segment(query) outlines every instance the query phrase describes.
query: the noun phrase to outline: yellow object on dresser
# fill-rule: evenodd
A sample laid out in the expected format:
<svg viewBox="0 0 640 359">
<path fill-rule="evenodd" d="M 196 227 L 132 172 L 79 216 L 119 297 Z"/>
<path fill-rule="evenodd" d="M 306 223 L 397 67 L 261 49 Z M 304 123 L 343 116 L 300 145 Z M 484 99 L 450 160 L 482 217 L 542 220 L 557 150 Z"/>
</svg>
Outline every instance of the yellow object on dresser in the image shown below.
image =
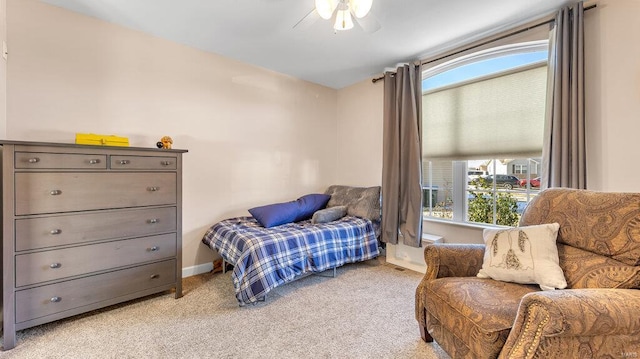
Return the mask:
<svg viewBox="0 0 640 359">
<path fill-rule="evenodd" d="M 93 145 L 110 146 L 114 146 L 129 147 L 129 141 L 127 137 L 123 137 L 112 135 L 90 134 L 76 133 L 76 144 Z"/>
</svg>

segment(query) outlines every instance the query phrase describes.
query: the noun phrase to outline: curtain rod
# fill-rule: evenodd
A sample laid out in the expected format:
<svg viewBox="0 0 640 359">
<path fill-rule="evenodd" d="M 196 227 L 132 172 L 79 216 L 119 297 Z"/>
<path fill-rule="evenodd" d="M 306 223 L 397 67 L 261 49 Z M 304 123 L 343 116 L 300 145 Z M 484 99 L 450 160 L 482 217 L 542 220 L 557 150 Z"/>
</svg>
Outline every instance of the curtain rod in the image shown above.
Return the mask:
<svg viewBox="0 0 640 359">
<path fill-rule="evenodd" d="M 454 56 L 461 53 L 502 39 L 525 32 L 544 25 L 554 22 L 555 18 L 549 20 L 543 21 L 522 29 L 512 32 L 506 34 L 497 38 L 486 41 L 467 48 L 462 49 L 453 53 L 442 56 L 438 58 L 426 61 L 420 61 L 421 66 L 422 65 L 434 62 L 439 61 L 448 57 Z M 384 75 L 379 77 L 372 79 L 372 83 L 375 83 L 379 81 L 384 79 Z M 586 11 L 597 7 L 597 3 L 584 8 L 584 11 Z M 393 74 L 394 72 L 390 72 Z"/>
</svg>

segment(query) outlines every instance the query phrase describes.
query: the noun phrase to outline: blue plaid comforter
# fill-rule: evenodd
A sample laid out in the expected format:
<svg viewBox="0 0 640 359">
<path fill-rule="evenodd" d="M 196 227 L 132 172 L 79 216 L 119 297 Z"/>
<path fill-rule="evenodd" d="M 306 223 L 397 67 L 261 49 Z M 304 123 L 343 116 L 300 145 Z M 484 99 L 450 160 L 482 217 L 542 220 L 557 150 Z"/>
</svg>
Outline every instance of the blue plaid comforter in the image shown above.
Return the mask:
<svg viewBox="0 0 640 359">
<path fill-rule="evenodd" d="M 320 224 L 311 224 L 310 220 L 267 228 L 262 227 L 253 217 L 242 217 L 226 219 L 214 225 L 207 231 L 202 240 L 206 244 L 220 253 L 224 260 L 234 265 L 232 276 L 238 302 L 242 305 L 260 300 L 272 289 L 282 284 L 292 281 L 301 275 L 310 272 L 320 272 L 349 263 L 371 259 L 379 255 L 378 245 L 373 223 L 369 220 L 350 216 L 346 216 L 336 221 Z"/>
</svg>

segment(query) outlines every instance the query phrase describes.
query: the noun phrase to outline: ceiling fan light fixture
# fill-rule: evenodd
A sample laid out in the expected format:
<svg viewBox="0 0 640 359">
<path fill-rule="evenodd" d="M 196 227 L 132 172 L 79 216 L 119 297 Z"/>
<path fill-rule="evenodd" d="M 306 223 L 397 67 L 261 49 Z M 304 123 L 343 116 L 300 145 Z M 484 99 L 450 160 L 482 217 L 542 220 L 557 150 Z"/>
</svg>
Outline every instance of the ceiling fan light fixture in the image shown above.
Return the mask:
<svg viewBox="0 0 640 359">
<path fill-rule="evenodd" d="M 315 0 L 315 8 L 320 17 L 326 20 L 330 19 L 332 17 L 333 13 L 336 8 L 338 4 L 338 0 Z"/>
<path fill-rule="evenodd" d="M 354 14 L 357 18 L 362 18 L 364 17 L 370 12 L 372 5 L 373 0 L 349 0 L 350 6 Z"/>
<path fill-rule="evenodd" d="M 340 31 L 352 29 L 354 26 L 350 11 L 347 9 L 344 10 L 342 9 L 337 11 L 335 24 L 334 25 L 334 30 Z"/>
</svg>

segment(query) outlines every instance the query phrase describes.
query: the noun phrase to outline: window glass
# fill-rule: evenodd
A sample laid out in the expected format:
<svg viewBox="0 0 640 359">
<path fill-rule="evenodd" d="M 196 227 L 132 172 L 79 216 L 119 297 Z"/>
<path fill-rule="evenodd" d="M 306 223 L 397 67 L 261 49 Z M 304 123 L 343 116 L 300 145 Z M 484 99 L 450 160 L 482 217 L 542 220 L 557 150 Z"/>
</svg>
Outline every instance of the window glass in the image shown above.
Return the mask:
<svg viewBox="0 0 640 359">
<path fill-rule="evenodd" d="M 423 76 L 423 206 L 425 218 L 434 218 L 454 221 L 513 226 L 517 224 L 526 204 L 537 194 L 540 188 L 539 175 L 545 107 L 547 68 L 547 41 L 537 41 L 534 47 L 531 43 L 509 45 L 508 51 L 503 47 L 485 50 L 480 54 L 467 55 L 425 70 Z"/>
<path fill-rule="evenodd" d="M 547 51 L 541 51 L 518 53 L 482 60 L 465 65 L 458 66 L 446 71 L 423 78 L 423 84 L 422 86 L 423 92 L 450 85 L 497 73 L 501 73 L 511 69 L 517 68 L 526 64 L 530 64 L 542 62 L 546 63 L 548 54 Z"/>
</svg>

